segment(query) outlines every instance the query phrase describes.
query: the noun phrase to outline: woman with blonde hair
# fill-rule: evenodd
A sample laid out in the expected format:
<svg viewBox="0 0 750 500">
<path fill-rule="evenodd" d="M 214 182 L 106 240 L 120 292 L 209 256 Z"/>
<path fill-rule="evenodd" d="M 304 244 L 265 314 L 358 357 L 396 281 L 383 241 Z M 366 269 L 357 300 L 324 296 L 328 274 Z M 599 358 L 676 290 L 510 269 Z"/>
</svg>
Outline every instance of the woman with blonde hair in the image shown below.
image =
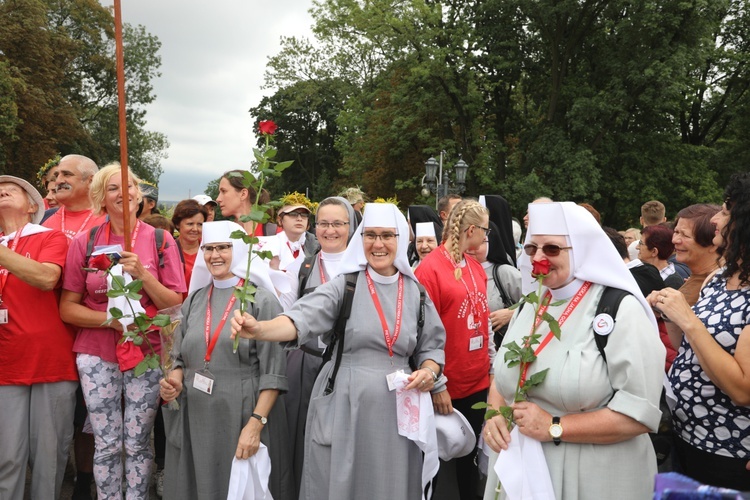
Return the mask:
<svg viewBox="0 0 750 500">
<path fill-rule="evenodd" d="M 415 271 L 416 276 L 425 287 L 439 314 L 446 330 L 445 359 L 445 374 L 447 378 L 447 390 L 432 395 L 436 413 L 447 414 L 457 408 L 467 419 L 478 436 L 482 425 L 482 412 L 470 409 L 473 404 L 486 400 L 490 379 L 491 362 L 488 338 L 489 309 L 487 297 L 487 277 L 481 264 L 471 257 L 463 257 L 466 252 L 478 249 L 484 242 L 489 232 L 489 211 L 474 200 L 466 199 L 455 205 L 444 228 L 442 245 L 425 257 Z M 455 459 L 460 498 L 465 499 L 475 498 L 479 476 L 473 452 L 467 456 Z"/>
<path fill-rule="evenodd" d="M 136 214 L 142 197 L 139 187 L 139 180 L 132 172 L 128 172 L 127 199 L 122 198 L 121 165 L 114 163 L 99 170 L 93 177 L 90 192 L 94 213 L 104 210 L 110 219 L 92 234 L 90 230 L 81 233 L 71 242 L 67 257 L 60 306 L 60 317 L 67 323 L 78 328 L 74 348 L 81 385 L 95 438 L 94 473 L 99 498 L 122 498 L 122 474 L 126 476 L 127 498 L 147 498 L 153 457 L 149 440 L 158 405 L 160 369 L 149 369 L 139 377 L 118 363 L 117 345 L 122 337 L 123 326 L 117 319 L 103 326 L 108 319 L 107 276 L 102 272 L 86 272 L 89 238 L 94 246 L 124 244 L 123 211 L 128 210 L 130 217 L 129 235 L 132 251 L 122 251 L 120 260 L 123 272 L 142 282 L 140 304 L 149 316 L 154 316 L 156 311 L 180 304 L 186 287 L 178 249 L 171 235 L 164 232 L 165 245 L 161 260 L 155 241 L 155 228 L 137 219 Z M 160 348 L 159 334 L 155 331 L 147 335 L 158 354 Z M 150 353 L 145 343 L 139 348 L 146 354 Z M 122 466 L 123 444 L 125 449 L 125 467 Z"/>
</svg>

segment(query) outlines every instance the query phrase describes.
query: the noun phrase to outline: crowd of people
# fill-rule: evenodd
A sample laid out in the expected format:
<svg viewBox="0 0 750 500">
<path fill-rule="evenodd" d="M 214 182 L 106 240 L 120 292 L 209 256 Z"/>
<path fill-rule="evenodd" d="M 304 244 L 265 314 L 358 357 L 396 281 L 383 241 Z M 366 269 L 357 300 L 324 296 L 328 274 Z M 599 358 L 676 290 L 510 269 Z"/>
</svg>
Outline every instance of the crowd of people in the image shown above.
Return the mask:
<svg viewBox="0 0 750 500">
<path fill-rule="evenodd" d="M 393 203 L 370 202 L 358 187 L 315 203 L 296 192 L 283 196 L 268 223 L 248 221 L 254 205 L 273 199 L 241 182 L 248 172 L 231 170 L 222 176 L 216 201 L 206 194 L 178 202 L 169 217 L 158 210 L 158 188 L 127 171 L 125 186 L 119 163 L 100 168 L 85 156 L 69 155 L 44 165 L 38 176 L 40 190 L 16 176 L 0 177 L 0 499 L 60 498 L 64 472 L 72 450 L 76 474 L 73 499 L 104 498 L 148 498 L 153 481 L 160 497 L 171 499 L 272 498 L 276 499 L 441 498 L 521 498 L 522 491 L 540 498 L 651 498 L 657 471 L 673 470 L 706 484 L 750 492 L 750 173 L 733 175 L 721 205 L 702 203 L 680 208 L 669 222 L 664 205 L 653 199 L 642 204 L 639 228 L 606 229 L 593 205 L 539 198 L 531 202 L 524 217 L 514 218 L 507 200 L 498 195 L 441 198 L 436 208 L 416 204 L 403 212 Z M 109 289 L 132 280 L 140 281 L 138 308 L 151 318 L 160 311 L 180 309 L 169 373 L 153 365 L 137 374 L 129 360 L 133 350 L 149 355 L 149 344 L 161 355 L 158 327 L 145 333 L 150 342 L 128 345 L 134 322 L 115 315 Z M 92 265 L 98 253 L 116 254 L 116 265 L 105 274 Z M 245 304 L 238 289 L 255 288 L 253 301 Z M 257 254 L 246 241 L 256 236 L 265 255 Z"/>
</svg>

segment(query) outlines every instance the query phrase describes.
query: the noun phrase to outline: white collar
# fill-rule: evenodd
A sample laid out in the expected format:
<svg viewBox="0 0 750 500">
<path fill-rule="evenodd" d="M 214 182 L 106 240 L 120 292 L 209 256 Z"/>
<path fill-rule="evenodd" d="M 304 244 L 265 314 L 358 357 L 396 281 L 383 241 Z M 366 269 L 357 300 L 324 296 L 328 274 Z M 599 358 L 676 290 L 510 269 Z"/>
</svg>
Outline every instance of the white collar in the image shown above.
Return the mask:
<svg viewBox="0 0 750 500">
<path fill-rule="evenodd" d="M 573 281 L 559 288 L 555 289 L 550 289 L 551 294 L 554 300 L 566 300 L 574 296 L 579 289 L 583 285 L 584 281 L 580 279 L 574 279 Z"/>
<path fill-rule="evenodd" d="M 240 282 L 240 278 L 236 276 L 233 276 L 227 279 L 221 280 L 213 279 L 213 287 L 220 289 L 225 289 L 230 288 L 235 286 Z"/>
<path fill-rule="evenodd" d="M 322 257 L 323 260 L 327 262 L 338 262 L 342 260 L 345 250 L 340 252 L 335 253 L 331 253 L 325 252 L 321 250 L 320 253 Z"/>
<path fill-rule="evenodd" d="M 400 276 L 400 272 L 397 271 L 394 275 L 390 276 L 386 276 L 379 274 L 375 271 L 368 264 L 367 269 L 369 272 L 371 279 L 375 282 L 382 284 L 391 284 L 396 282 Z"/>
<path fill-rule="evenodd" d="M 482 262 L 481 264 L 484 269 L 488 269 L 492 267 L 493 263 L 489 261 L 484 261 L 486 262 Z"/>
</svg>

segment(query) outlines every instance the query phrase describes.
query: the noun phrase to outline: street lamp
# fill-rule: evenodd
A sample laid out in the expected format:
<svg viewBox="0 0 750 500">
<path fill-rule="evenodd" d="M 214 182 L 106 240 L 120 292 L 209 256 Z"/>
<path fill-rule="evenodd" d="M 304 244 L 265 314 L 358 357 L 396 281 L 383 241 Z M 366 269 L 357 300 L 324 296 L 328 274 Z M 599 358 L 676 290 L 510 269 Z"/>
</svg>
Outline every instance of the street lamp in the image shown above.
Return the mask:
<svg viewBox="0 0 750 500">
<path fill-rule="evenodd" d="M 448 171 L 443 172 L 443 158 L 446 151 L 440 151 L 439 162 L 432 156 L 425 163 L 425 176 L 423 177 L 421 194 L 426 197 L 433 193 L 436 195 L 436 210 L 439 198 L 449 194 L 458 193 L 463 193 L 465 189 L 466 176 L 469 166 L 461 159 L 454 165 L 455 175 L 455 183 L 451 182 Z"/>
</svg>

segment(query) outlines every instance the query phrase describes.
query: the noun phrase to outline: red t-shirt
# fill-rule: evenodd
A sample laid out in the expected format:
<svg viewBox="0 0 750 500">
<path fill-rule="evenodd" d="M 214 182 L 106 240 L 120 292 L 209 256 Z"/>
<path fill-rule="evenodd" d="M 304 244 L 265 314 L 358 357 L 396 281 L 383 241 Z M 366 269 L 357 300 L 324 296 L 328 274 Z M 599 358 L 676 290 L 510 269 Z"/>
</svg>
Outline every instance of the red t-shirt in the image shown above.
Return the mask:
<svg viewBox="0 0 750 500">
<path fill-rule="evenodd" d="M 24 282 L 12 274 L 8 274 L 2 295 L 3 305 L 8 311 L 8 323 L 0 325 L 0 385 L 25 385 L 79 380 L 73 351 L 74 331 L 61 321 L 59 311 L 59 285 L 52 291 L 43 291 Z M 50 263 L 64 268 L 68 246 L 67 238 L 59 231 L 51 230 L 27 236 L 22 236 L 16 248 L 17 253 L 41 263 Z M 8 271 L 3 268 L 0 272 L 4 274 Z"/>
<path fill-rule="evenodd" d="M 190 283 L 192 272 L 196 259 L 197 253 L 193 254 L 188 254 L 182 251 L 182 255 L 184 260 L 184 264 L 185 282 L 189 290 Z M 187 291 L 183 293 L 183 299 L 186 299 L 188 295 Z"/>
<path fill-rule="evenodd" d="M 78 235 L 71 243 L 66 262 L 66 270 L 63 282 L 63 289 L 83 294 L 81 304 L 95 311 L 106 311 L 108 303 L 106 277 L 103 272 L 90 273 L 83 270 L 87 246 L 89 236 L 88 231 Z M 155 228 L 139 221 L 139 230 L 133 250 L 138 256 L 143 266 L 167 288 L 178 293 L 185 292 L 184 272 L 176 243 L 169 233 L 165 232 L 166 247 L 164 251 L 164 268 L 159 268 L 159 259 L 155 241 Z M 83 353 L 97 356 L 108 362 L 117 362 L 116 353 L 116 345 L 122 333 L 111 328 L 79 328 L 73 348 L 76 353 Z M 111 235 L 107 242 L 105 232 L 109 225 L 103 225 L 95 235 L 95 246 L 107 244 L 112 245 L 123 244 L 123 236 Z M 142 293 L 141 303 L 148 315 L 156 314 L 156 307 L 146 293 Z M 158 333 L 151 333 L 147 336 L 158 354 L 160 351 L 160 342 Z M 151 353 L 145 342 L 141 347 L 144 353 Z"/>
<path fill-rule="evenodd" d="M 487 278 L 483 267 L 474 258 L 466 257 L 466 264 L 462 269 L 462 279 L 456 280 L 454 276 L 454 265 L 445 252 L 445 247 L 442 245 L 422 259 L 415 271 L 416 278 L 424 285 L 440 316 L 446 331 L 444 374 L 448 377 L 447 387 L 452 399 L 461 399 L 476 393 L 489 387 L 489 370 L 490 366 L 488 344 L 489 309 L 486 290 Z M 470 326 L 478 323 L 478 327 Z"/>
<path fill-rule="evenodd" d="M 92 214 L 91 208 L 76 212 L 70 211 L 61 206 L 60 209 L 47 219 L 42 225 L 45 227 L 62 231 L 68 239 L 69 243 L 78 234 L 82 232 L 87 232 L 92 228 L 103 224 L 106 220 L 106 214 L 102 214 L 98 216 Z"/>
</svg>

